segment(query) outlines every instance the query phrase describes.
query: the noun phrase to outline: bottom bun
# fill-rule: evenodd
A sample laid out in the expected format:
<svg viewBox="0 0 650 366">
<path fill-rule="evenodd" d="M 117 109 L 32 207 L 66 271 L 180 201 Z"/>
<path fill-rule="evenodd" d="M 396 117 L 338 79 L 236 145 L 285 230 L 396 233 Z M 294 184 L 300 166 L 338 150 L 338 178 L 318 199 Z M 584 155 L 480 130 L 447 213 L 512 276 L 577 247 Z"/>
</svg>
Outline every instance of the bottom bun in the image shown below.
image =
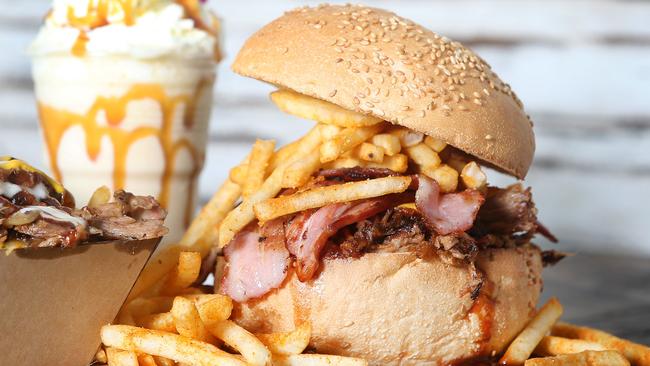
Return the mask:
<svg viewBox="0 0 650 366">
<path fill-rule="evenodd" d="M 501 352 L 523 328 L 532 316 L 542 288 L 541 272 L 542 264 L 539 249 L 532 244 L 517 248 L 481 250 L 476 263 L 477 271 L 473 271 L 470 265 L 450 265 L 437 258 L 422 259 L 411 253 L 368 253 L 357 259 L 324 259 L 322 270 L 315 280 L 305 283 L 300 282 L 292 271 L 281 288 L 260 299 L 237 305 L 233 317 L 241 325 L 254 332 L 271 332 L 288 331 L 305 321 L 311 322 L 313 330 L 310 347 L 321 353 L 361 357 L 376 365 L 444 365 Z"/>
</svg>

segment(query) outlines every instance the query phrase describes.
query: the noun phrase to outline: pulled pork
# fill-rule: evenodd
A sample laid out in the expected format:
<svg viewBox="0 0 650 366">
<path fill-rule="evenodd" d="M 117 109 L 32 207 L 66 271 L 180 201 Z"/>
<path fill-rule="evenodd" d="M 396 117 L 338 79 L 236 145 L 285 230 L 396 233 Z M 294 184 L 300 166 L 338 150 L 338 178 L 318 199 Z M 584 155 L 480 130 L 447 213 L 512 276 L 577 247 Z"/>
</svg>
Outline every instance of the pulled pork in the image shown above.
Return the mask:
<svg viewBox="0 0 650 366">
<path fill-rule="evenodd" d="M 122 191 L 117 191 L 114 196 L 116 201 L 95 207 L 87 207 L 77 210 L 61 205 L 57 200 L 30 200 L 30 205 L 19 205 L 17 200 L 9 200 L 0 196 L 0 245 L 12 241 L 18 241 L 30 247 L 74 247 L 81 243 L 115 239 L 138 240 L 161 237 L 167 233 L 167 228 L 162 225 L 167 212 L 151 197 L 138 196 Z"/>
</svg>

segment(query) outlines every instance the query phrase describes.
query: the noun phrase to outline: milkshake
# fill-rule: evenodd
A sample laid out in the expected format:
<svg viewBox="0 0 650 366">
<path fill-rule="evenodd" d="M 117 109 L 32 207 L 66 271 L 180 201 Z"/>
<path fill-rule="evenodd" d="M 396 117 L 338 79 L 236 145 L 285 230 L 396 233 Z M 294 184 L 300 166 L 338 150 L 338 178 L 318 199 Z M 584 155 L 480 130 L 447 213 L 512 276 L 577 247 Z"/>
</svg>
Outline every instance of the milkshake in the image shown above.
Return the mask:
<svg viewBox="0 0 650 366">
<path fill-rule="evenodd" d="M 197 179 L 203 165 L 207 140 L 216 64 L 219 58 L 217 41 L 219 30 L 216 18 L 204 10 L 198 0 L 56 0 L 31 48 L 36 96 L 47 162 L 54 177 L 66 185 L 82 205 L 88 200 L 97 186 L 106 185 L 114 190 L 125 189 L 135 193 L 155 196 L 169 212 L 166 224 L 171 230 L 164 242 L 171 243 L 180 238 L 194 211 Z"/>
</svg>

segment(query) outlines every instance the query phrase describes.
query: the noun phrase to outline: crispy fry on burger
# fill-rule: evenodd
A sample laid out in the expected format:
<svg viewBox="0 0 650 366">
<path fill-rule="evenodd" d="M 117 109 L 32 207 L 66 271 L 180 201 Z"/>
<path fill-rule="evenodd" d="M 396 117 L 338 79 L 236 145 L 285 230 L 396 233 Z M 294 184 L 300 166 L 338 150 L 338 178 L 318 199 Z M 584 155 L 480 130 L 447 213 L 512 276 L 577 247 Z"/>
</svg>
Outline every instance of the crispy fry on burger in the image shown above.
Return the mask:
<svg viewBox="0 0 650 366">
<path fill-rule="evenodd" d="M 161 237 L 167 233 L 167 229 L 163 225 L 166 213 L 154 198 L 146 196 L 137 196 L 121 190 L 115 192 L 111 200 L 110 191 L 105 187 L 99 188 L 91 198 L 88 205 L 76 210 L 74 198 L 63 186 L 45 174 L 22 161 L 11 157 L 0 157 L 0 247 L 7 249 L 42 247 L 74 247 L 80 244 L 114 239 L 140 240 Z"/>
</svg>

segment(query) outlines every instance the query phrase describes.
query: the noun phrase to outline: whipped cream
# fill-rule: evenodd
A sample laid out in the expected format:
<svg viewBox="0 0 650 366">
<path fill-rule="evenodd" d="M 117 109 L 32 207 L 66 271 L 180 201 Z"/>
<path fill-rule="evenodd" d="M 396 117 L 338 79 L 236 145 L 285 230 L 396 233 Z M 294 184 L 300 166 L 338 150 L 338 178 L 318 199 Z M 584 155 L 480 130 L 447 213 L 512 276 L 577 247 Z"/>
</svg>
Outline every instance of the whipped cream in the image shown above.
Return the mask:
<svg viewBox="0 0 650 366">
<path fill-rule="evenodd" d="M 90 56 L 126 56 L 142 59 L 154 59 L 164 57 L 171 57 L 194 60 L 215 60 L 218 30 L 214 18 L 195 0 L 54 0 L 52 9 L 48 15 L 37 37 L 31 45 L 29 51 L 32 56 L 40 56 L 52 54 L 70 54 L 82 38 L 85 47 L 84 54 Z"/>
</svg>

